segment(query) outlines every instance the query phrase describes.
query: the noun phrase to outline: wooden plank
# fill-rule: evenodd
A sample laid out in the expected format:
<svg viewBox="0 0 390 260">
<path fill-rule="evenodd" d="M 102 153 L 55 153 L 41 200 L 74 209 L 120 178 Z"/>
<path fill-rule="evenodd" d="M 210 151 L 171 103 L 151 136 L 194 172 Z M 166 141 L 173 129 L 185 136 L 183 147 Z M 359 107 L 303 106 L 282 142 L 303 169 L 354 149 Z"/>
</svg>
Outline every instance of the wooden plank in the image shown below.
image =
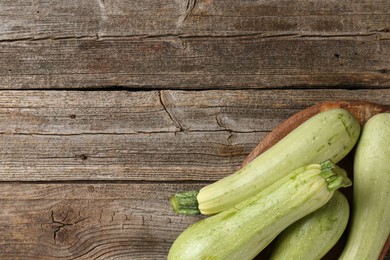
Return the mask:
<svg viewBox="0 0 390 260">
<path fill-rule="evenodd" d="M 202 217 L 184 217 L 176 215 L 170 210 L 169 199 L 173 193 L 182 190 L 200 188 L 202 184 L 33 184 L 0 183 L 0 202 L 2 210 L 0 212 L 0 259 L 110 259 L 114 258 L 133 259 L 161 259 L 165 258 L 172 242 L 188 226 Z"/>
<path fill-rule="evenodd" d="M 13 181 L 30 180 L 151 180 L 159 179 L 161 181 L 180 180 L 212 180 L 228 174 L 234 171 L 265 134 L 255 133 L 241 133 L 233 134 L 227 131 L 213 132 L 166 133 L 118 135 L 109 134 L 79 135 L 40 135 L 32 134 L 2 135 L 0 139 L 0 156 L 2 160 L 0 164 L 0 173 L 3 180 Z"/>
<path fill-rule="evenodd" d="M 337 86 L 352 88 L 371 87 L 389 87 L 390 77 L 389 69 L 390 51 L 390 41 L 382 39 L 380 35 L 333 37 L 302 37 L 293 35 L 276 37 L 251 36 L 233 37 L 186 37 L 118 38 L 99 40 L 93 38 L 26 41 L 0 41 L 0 89 L 59 88 L 99 88 L 109 86 L 162 89 L 171 88 L 186 89 L 229 88 L 263 88 L 286 87 L 296 88 Z"/>
<path fill-rule="evenodd" d="M 49 2 L 42 0 L 37 0 L 28 2 L 20 0 L 6 0 L 0 2 L 0 17 L 1 31 L 0 40 L 36 39 L 43 38 L 70 37 L 96 37 L 142 35 L 152 36 L 159 35 L 239 35 L 256 33 L 278 35 L 286 33 L 333 35 L 338 34 L 362 34 L 388 30 L 390 21 L 390 3 L 385 0 L 368 1 L 364 0 L 346 1 L 314 1 L 310 2 L 301 0 L 287 1 L 239 1 L 235 0 L 215 1 L 206 0 L 198 1 L 183 0 L 179 1 L 165 1 L 153 0 L 138 2 L 126 0 L 108 0 L 64 1 L 55 0 Z"/>
<path fill-rule="evenodd" d="M 0 204 L 2 208 L 0 212 L 0 259 L 7 259 L 135 259 L 165 259 L 172 243 L 185 228 L 203 218 L 202 216 L 193 217 L 177 215 L 170 210 L 169 197 L 177 191 L 199 189 L 207 183 L 182 184 L 174 183 L 127 184 L 91 183 L 80 184 L 74 183 L 60 184 L 0 183 Z"/>
<path fill-rule="evenodd" d="M 162 104 L 159 91 L 143 92 L 111 91 L 97 92 L 51 91 L 0 91 L 0 132 L 10 134 L 65 134 L 80 134 L 84 133 L 93 134 L 103 133 L 122 134 L 129 134 L 159 132 L 174 132 L 177 128 Z"/>
<path fill-rule="evenodd" d="M 364 100 L 381 104 L 390 104 L 390 91 L 386 89 L 348 90 L 344 90 L 340 89 L 336 90 L 285 90 L 263 90 L 217 91 L 202 91 L 198 92 L 182 91 L 162 91 L 162 96 L 164 97 L 165 105 L 182 129 L 190 131 L 206 131 L 227 130 L 235 132 L 269 132 L 289 117 L 301 110 L 305 108 L 321 102 L 335 100 Z"/>
<path fill-rule="evenodd" d="M 24 134 L 51 135 L 112 134 L 140 134 L 212 131 L 251 132 L 266 132 L 270 131 L 290 116 L 302 109 L 320 102 L 334 100 L 363 100 L 381 104 L 390 104 L 390 91 L 386 89 L 336 90 L 289 90 L 261 90 L 189 91 L 173 91 L 169 90 L 155 91 L 92 91 L 0 91 L 0 133 L 11 135 Z"/>
<path fill-rule="evenodd" d="M 267 133 L 294 113 L 306 107 L 326 100 L 349 99 L 360 99 L 390 105 L 390 93 L 387 89 L 349 90 L 302 90 L 298 91 L 286 90 L 260 91 L 252 90 L 230 91 L 168 91 L 130 92 L 118 91 L 114 92 L 44 91 L 0 91 L 0 172 L 2 180 L 13 181 L 119 180 L 143 180 L 152 181 L 199 180 L 212 181 L 232 173 L 255 146 Z"/>
<path fill-rule="evenodd" d="M 298 111 L 314 104 L 328 100 L 363 100 L 383 104 L 390 104 L 390 91 L 383 89 L 341 90 L 289 90 L 251 90 L 201 91 L 197 92 L 164 90 L 160 91 L 39 91 L 0 91 L 0 133 L 7 134 L 73 135 L 80 134 L 106 134 L 173 133 L 181 131 L 214 131 L 229 130 L 235 132 L 261 132 L 270 131 L 285 119 Z"/>
<path fill-rule="evenodd" d="M 306 1 L 298 0 L 281 3 L 277 1 L 189 1 L 161 1 L 155 0 L 139 2 L 98 0 L 78 1 L 50 1 L 36 0 L 31 2 L 6 0 L 0 3 L 0 88 L 9 89 L 50 88 L 85 88 L 115 86 L 138 88 L 222 88 L 252 88 L 320 86 L 344 86 L 363 87 L 374 86 L 389 87 L 390 78 L 389 71 L 390 49 L 389 40 L 390 6 L 387 0 L 327 1 Z"/>
</svg>

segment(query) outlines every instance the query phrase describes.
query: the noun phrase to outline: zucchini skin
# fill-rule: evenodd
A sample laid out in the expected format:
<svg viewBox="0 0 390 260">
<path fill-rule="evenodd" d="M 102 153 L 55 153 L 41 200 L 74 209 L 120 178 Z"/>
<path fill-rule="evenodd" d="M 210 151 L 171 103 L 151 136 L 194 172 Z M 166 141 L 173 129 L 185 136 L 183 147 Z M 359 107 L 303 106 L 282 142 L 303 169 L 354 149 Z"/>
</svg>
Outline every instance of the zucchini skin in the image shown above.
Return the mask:
<svg viewBox="0 0 390 260">
<path fill-rule="evenodd" d="M 378 259 L 383 248 L 390 233 L 390 113 L 382 113 L 374 116 L 367 121 L 363 128 L 362 134 L 357 146 L 354 161 L 353 207 L 352 208 L 350 229 L 346 245 L 341 255 L 340 259 L 347 260 L 374 259 Z"/>
<path fill-rule="evenodd" d="M 305 259 L 318 260 L 325 256 L 341 237 L 346 228 L 349 219 L 350 209 L 348 201 L 344 195 L 340 192 L 336 191 L 330 201 L 320 208 L 312 213 L 304 217 L 293 224 L 283 231 L 278 238 L 271 256 L 270 260 L 283 260 L 287 259 L 292 260 L 300 260 Z"/>
<path fill-rule="evenodd" d="M 318 114 L 312 117 L 303 123 L 275 145 L 256 158 L 246 166 L 233 174 L 202 188 L 196 197 L 200 213 L 207 215 L 214 214 L 223 211 L 248 198 L 294 170 L 302 166 L 313 163 L 320 163 L 329 159 L 337 163 L 349 153 L 356 143 L 360 134 L 360 125 L 356 118 L 347 111 L 343 109 L 332 109 Z"/>
<path fill-rule="evenodd" d="M 174 242 L 169 252 L 168 260 L 215 259 L 252 259 L 263 249 L 284 229 L 299 219 L 321 207 L 330 200 L 334 193 L 334 189 L 344 186 L 350 185 L 350 181 L 345 175 L 327 170 L 326 173 L 331 173 L 328 178 L 323 176 L 324 171 L 319 164 L 313 164 L 298 169 L 289 174 L 255 195 L 229 209 L 218 214 L 199 221 L 186 229 Z M 338 183 L 330 190 L 331 182 Z"/>
</svg>

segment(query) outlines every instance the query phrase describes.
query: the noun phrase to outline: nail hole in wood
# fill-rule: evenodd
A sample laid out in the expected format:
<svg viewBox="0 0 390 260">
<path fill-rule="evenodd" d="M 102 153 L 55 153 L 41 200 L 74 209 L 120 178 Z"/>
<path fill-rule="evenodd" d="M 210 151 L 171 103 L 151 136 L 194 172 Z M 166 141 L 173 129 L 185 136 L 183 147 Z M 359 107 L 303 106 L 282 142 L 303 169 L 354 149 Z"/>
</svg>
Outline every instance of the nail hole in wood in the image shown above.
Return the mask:
<svg viewBox="0 0 390 260">
<path fill-rule="evenodd" d="M 390 73 L 390 69 L 388 69 L 382 68 L 384 69 L 379 69 L 378 72 L 381 73 L 385 74 L 386 73 Z"/>
<path fill-rule="evenodd" d="M 76 158 L 80 158 L 82 160 L 86 160 L 89 158 L 84 154 L 80 155 L 76 155 Z"/>
</svg>

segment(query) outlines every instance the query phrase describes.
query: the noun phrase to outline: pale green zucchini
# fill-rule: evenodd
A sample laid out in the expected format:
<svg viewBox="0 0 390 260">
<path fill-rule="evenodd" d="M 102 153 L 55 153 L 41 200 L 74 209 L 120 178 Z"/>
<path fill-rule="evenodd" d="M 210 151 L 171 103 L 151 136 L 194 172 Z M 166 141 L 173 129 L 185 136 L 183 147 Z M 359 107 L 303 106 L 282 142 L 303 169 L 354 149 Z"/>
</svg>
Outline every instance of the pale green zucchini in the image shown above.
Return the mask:
<svg viewBox="0 0 390 260">
<path fill-rule="evenodd" d="M 330 160 L 320 164 L 313 164 L 299 168 L 253 196 L 227 210 L 215 215 L 199 221 L 188 228 L 176 239 L 169 252 L 168 259 L 172 260 L 213 259 L 237 259 L 244 260 L 253 258 L 263 249 L 283 230 L 294 222 L 319 208 L 329 201 L 338 188 L 351 185 L 351 181 L 347 178 L 344 170 L 335 166 Z"/>
<path fill-rule="evenodd" d="M 277 240 L 274 249 L 270 258 L 272 260 L 304 260 L 308 259 L 313 260 L 318 260 L 328 253 L 341 237 L 348 223 L 350 210 L 348 201 L 344 195 L 337 190 L 330 201 L 317 210 L 294 223 L 281 233 Z"/>
<path fill-rule="evenodd" d="M 279 142 L 256 158 L 246 166 L 233 174 L 202 188 L 199 192 L 193 192 L 175 195 L 171 199 L 172 208 L 177 212 L 183 214 L 192 214 L 201 213 L 206 215 L 213 214 L 223 211 L 250 197 L 276 181 L 295 169 L 308 164 L 321 162 L 329 159 L 336 163 L 346 156 L 356 143 L 360 133 L 360 126 L 357 120 L 347 111 L 343 109 L 332 109 L 320 113 L 312 117 L 299 126 Z"/>
<path fill-rule="evenodd" d="M 370 118 L 364 126 L 361 137 L 358 143 L 354 160 L 354 166 L 353 205 L 351 215 L 351 219 L 350 232 L 348 237 L 346 246 L 343 251 L 340 259 L 347 260 L 374 259 L 378 258 L 390 234 L 390 113 L 381 113 Z"/>
</svg>

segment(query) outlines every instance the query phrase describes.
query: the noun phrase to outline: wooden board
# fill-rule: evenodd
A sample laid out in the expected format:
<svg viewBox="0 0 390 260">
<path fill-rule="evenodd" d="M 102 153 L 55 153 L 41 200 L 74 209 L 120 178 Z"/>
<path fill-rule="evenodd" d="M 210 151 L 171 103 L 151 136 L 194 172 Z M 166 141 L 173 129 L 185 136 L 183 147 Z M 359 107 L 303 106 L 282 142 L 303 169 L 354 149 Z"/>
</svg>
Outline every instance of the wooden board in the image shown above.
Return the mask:
<svg viewBox="0 0 390 260">
<path fill-rule="evenodd" d="M 387 89 L 353 91 L 337 90 L 326 92 L 319 90 L 291 91 L 292 90 L 266 91 L 243 90 L 239 91 L 204 91 L 200 92 L 172 91 L 127 92 L 123 91 L 68 92 L 56 91 L 0 91 L 0 130 L 2 134 L 0 140 L 0 172 L 4 181 L 114 180 L 157 180 L 161 181 L 184 180 L 216 180 L 233 172 L 261 139 L 276 126 L 301 109 L 324 100 L 347 99 L 358 99 L 362 96 L 369 101 L 386 104 L 390 104 L 390 93 Z"/>
<path fill-rule="evenodd" d="M 361 35 L 388 32 L 390 19 L 389 14 L 390 4 L 387 0 L 321 1 L 305 1 L 301 0 L 287 1 L 249 1 L 227 0 L 223 1 L 209 0 L 185 0 L 167 1 L 151 0 L 142 2 L 127 0 L 105 0 L 65 1 L 55 0 L 51 1 L 37 0 L 27 2 L 20 0 L 3 0 L 0 5 L 2 12 L 0 19 L 4 22 L 1 28 L 2 32 L 0 39 L 7 41 L 65 38 L 90 37 L 102 38 L 106 37 L 143 36 L 216 36 L 258 34 L 274 36 L 297 34 L 302 35 L 334 36 L 341 35 Z"/>
<path fill-rule="evenodd" d="M 0 2 L 1 16 L 0 51 L 1 55 L 0 72 L 0 89 L 81 88 L 121 87 L 142 89 L 149 88 L 158 89 L 162 88 L 199 89 L 226 87 L 230 88 L 321 87 L 337 86 L 350 87 L 389 87 L 390 23 L 389 2 L 385 0 L 365 1 L 305 1 L 299 0 L 280 3 L 280 1 L 196 1 L 192 0 L 164 1 L 111 1 L 105 0 L 89 1 L 50 1 L 36 0 L 29 3 L 8 0 Z"/>
<path fill-rule="evenodd" d="M 99 88 L 109 86 L 142 89 L 164 89 L 171 88 L 184 89 L 231 88 L 261 88 L 288 87 L 297 88 L 334 86 L 351 88 L 372 86 L 388 88 L 390 79 L 389 67 L 390 41 L 381 39 L 374 35 L 368 36 L 339 37 L 333 38 L 289 36 L 273 37 L 255 36 L 238 37 L 178 37 L 156 37 L 141 39 L 126 38 L 101 40 L 91 39 L 71 39 L 0 42 L 0 51 L 3 61 L 0 65 L 0 76 L 1 88 L 9 89 L 76 88 Z"/>
</svg>

